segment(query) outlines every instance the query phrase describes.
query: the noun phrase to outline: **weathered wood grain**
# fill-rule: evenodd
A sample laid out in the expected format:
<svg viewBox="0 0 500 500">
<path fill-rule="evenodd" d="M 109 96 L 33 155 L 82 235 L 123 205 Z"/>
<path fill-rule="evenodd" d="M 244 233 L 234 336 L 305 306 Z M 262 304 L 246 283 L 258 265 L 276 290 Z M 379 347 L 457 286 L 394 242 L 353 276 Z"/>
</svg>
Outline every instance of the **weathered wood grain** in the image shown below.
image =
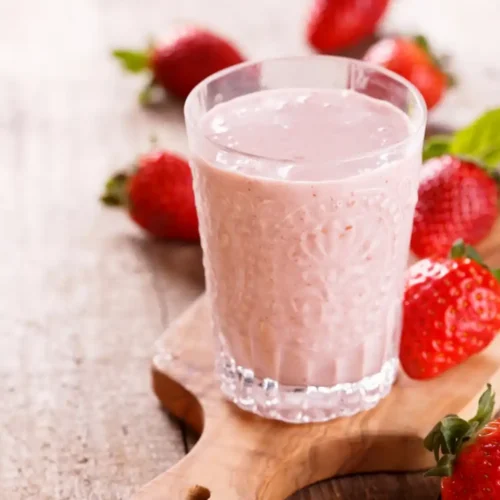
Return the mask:
<svg viewBox="0 0 500 500">
<path fill-rule="evenodd" d="M 141 83 L 136 78 L 124 78 L 107 54 L 116 45 L 141 45 L 148 34 L 161 34 L 172 21 L 193 20 L 205 23 L 234 38 L 251 58 L 307 53 L 302 36 L 307 0 L 256 0 L 247 3 L 230 0 L 142 0 L 49 0 L 42 2 L 19 0 L 0 3 L 0 254 L 3 260 L 0 269 L 0 498 L 8 500 L 117 500 L 126 498 L 137 487 L 180 458 L 185 448 L 177 425 L 159 409 L 149 389 L 148 368 L 152 344 L 161 330 L 203 289 L 199 249 L 180 245 L 164 245 L 147 240 L 120 214 L 101 209 L 96 201 L 104 179 L 115 167 L 129 161 L 140 150 L 146 148 L 151 131 L 157 134 L 161 142 L 176 150 L 187 152 L 181 107 L 172 103 L 159 113 L 145 113 L 137 107 L 134 96 Z M 491 0 L 478 0 L 471 3 L 448 0 L 395 0 L 387 22 L 387 30 L 401 29 L 429 34 L 437 46 L 453 55 L 453 65 L 459 72 L 460 85 L 434 115 L 434 122 L 460 126 L 485 108 L 499 103 L 500 67 L 497 57 L 500 37 Z M 295 496 L 294 500 L 344 498 L 429 498 L 420 476 L 362 476 L 324 483 Z"/>
<path fill-rule="evenodd" d="M 118 17 L 123 31 L 147 29 L 136 22 L 144 16 L 132 1 L 128 13 L 124 6 L 85 1 L 67 2 L 53 0 L 44 4 L 26 1 L 0 5 L 0 253 L 2 260 L 0 271 L 0 496 L 1 500 L 126 499 L 138 485 L 180 458 L 185 450 L 178 424 L 159 408 L 150 391 L 149 368 L 153 342 L 172 316 L 197 295 L 202 285 L 198 248 L 159 244 L 146 241 L 124 216 L 102 209 L 97 200 L 106 174 L 142 149 L 155 122 L 135 107 L 131 88 L 116 72 L 108 57 L 111 31 Z M 178 130 L 183 131 L 176 112 Z"/>
</svg>

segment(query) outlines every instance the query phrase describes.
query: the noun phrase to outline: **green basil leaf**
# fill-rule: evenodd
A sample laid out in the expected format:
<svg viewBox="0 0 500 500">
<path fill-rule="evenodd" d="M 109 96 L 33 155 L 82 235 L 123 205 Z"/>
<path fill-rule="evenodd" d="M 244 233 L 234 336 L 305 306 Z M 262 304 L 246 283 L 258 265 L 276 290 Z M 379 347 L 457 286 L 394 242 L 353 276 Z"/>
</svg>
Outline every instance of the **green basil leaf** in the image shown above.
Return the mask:
<svg viewBox="0 0 500 500">
<path fill-rule="evenodd" d="M 470 125 L 459 131 L 455 134 L 451 142 L 449 152 L 452 154 L 476 159 L 478 161 L 482 162 L 490 155 L 500 149 L 500 108 L 488 111 Z M 489 161 L 495 161 L 497 157 L 496 153 Z"/>
<path fill-rule="evenodd" d="M 500 148 L 491 151 L 483 156 L 482 162 L 485 165 L 493 168 L 500 167 Z"/>
</svg>

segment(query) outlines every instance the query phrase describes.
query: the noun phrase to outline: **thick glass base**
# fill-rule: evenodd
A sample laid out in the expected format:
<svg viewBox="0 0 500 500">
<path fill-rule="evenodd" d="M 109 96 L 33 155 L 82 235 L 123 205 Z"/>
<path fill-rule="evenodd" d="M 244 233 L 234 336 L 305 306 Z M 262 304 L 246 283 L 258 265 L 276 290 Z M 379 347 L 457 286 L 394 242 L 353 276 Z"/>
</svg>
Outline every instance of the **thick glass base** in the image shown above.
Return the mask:
<svg viewBox="0 0 500 500">
<path fill-rule="evenodd" d="M 276 381 L 268 378 L 260 379 L 255 376 L 253 370 L 238 366 L 231 357 L 222 352 L 218 356 L 216 370 L 221 382 L 221 388 L 226 397 L 242 409 L 259 415 L 266 418 L 275 419 L 291 423 L 300 423 L 323 422 L 340 417 L 351 416 L 355 414 L 375 407 L 381 399 L 388 395 L 395 380 L 398 368 L 398 358 L 392 358 L 385 363 L 380 372 L 364 378 L 357 382 L 340 384 L 331 387 L 315 386 L 296 387 L 283 385 Z"/>
</svg>

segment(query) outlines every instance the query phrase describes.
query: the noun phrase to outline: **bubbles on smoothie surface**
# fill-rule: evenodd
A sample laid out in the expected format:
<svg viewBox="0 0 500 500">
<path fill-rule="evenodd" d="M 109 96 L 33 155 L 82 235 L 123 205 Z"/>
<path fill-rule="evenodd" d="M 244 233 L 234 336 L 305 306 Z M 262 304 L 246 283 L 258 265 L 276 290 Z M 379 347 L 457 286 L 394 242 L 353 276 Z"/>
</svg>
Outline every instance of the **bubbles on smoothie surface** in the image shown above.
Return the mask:
<svg viewBox="0 0 500 500">
<path fill-rule="evenodd" d="M 410 123 L 405 114 L 391 104 L 348 90 L 323 89 L 280 89 L 260 91 L 219 104 L 209 111 L 202 120 L 203 133 L 214 145 L 255 158 L 249 162 L 234 158 L 231 162 L 227 156 L 223 162 L 217 160 L 218 166 L 246 174 L 287 180 L 326 180 L 355 175 L 378 166 L 381 162 L 351 161 L 354 157 L 360 157 L 404 140 L 409 135 Z"/>
</svg>

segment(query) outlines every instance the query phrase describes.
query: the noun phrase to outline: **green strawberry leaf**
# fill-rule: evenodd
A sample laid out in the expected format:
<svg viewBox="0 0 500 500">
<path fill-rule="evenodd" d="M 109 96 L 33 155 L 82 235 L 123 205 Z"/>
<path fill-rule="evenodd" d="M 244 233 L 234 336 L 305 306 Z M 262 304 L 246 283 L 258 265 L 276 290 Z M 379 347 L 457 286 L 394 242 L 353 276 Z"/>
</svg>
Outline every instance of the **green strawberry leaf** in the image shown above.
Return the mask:
<svg viewBox="0 0 500 500">
<path fill-rule="evenodd" d="M 424 162 L 434 157 L 437 157 L 445 154 L 449 152 L 451 141 L 452 143 L 453 138 L 452 136 L 440 135 L 430 137 L 424 144 L 423 155 L 423 160 Z"/>
<path fill-rule="evenodd" d="M 500 269 L 492 269 L 490 270 L 493 275 L 498 282 L 500 282 Z"/>
<path fill-rule="evenodd" d="M 111 206 L 127 206 L 128 202 L 128 198 L 127 187 L 130 177 L 128 173 L 123 171 L 115 174 L 107 181 L 104 192 L 101 197 L 101 201 L 106 205 Z"/>
<path fill-rule="evenodd" d="M 500 108 L 488 111 L 470 125 L 459 131 L 455 134 L 451 142 L 449 152 L 454 155 L 473 158 L 478 161 L 483 163 L 486 159 L 489 166 L 499 158 L 500 152 Z"/>
<path fill-rule="evenodd" d="M 145 107 L 149 106 L 153 101 L 154 83 L 154 81 L 149 81 L 140 92 L 138 98 L 140 104 Z"/>
<path fill-rule="evenodd" d="M 117 49 L 119 50 L 113 50 L 112 55 L 120 61 L 124 69 L 129 71 L 133 73 L 138 73 L 143 71 L 149 67 L 149 53 L 142 51 L 133 51 Z"/>
<path fill-rule="evenodd" d="M 454 243 L 451 248 L 449 258 L 456 259 L 466 257 L 476 262 L 480 265 L 486 269 L 494 276 L 496 280 L 500 282 L 500 269 L 492 268 L 485 264 L 482 258 L 478 252 L 471 245 L 467 245 L 462 239 L 457 239 Z M 482 395 L 486 398 L 489 398 L 491 396 L 484 394 Z"/>
<path fill-rule="evenodd" d="M 456 454 L 458 449 L 461 444 L 463 439 L 467 434 L 470 427 L 470 423 L 461 418 L 456 415 L 450 415 L 441 420 L 442 446 L 442 452 L 446 454 Z"/>
<path fill-rule="evenodd" d="M 433 52 L 431 48 L 430 44 L 428 40 L 424 35 L 418 35 L 413 38 L 414 43 L 424 51 L 428 56 L 432 62 L 435 66 L 441 69 L 442 67 L 441 61 L 439 59 Z"/>
<path fill-rule="evenodd" d="M 427 53 L 430 54 L 430 45 L 427 38 L 422 35 L 418 35 L 414 37 L 414 42 L 422 49 Z"/>
<path fill-rule="evenodd" d="M 440 69 L 445 75 L 447 80 L 447 84 L 448 88 L 452 87 L 456 85 L 456 79 L 454 75 L 445 71 L 446 66 L 448 66 L 448 57 L 439 57 L 434 53 L 428 40 L 424 35 L 418 35 L 413 38 L 414 43 L 419 47 L 427 54 L 433 65 Z"/>
<path fill-rule="evenodd" d="M 465 444 L 470 441 L 475 439 L 480 430 L 491 420 L 495 406 L 495 395 L 489 383 L 486 390 L 480 398 L 476 415 L 467 421 L 456 415 L 448 415 L 441 420 L 430 432 L 424 440 L 424 445 L 428 451 L 433 451 L 437 464 L 434 468 L 426 472 L 424 476 L 435 476 L 444 477 L 452 475 L 454 462 Z"/>
<path fill-rule="evenodd" d="M 434 453 L 435 458 L 437 463 L 439 459 L 440 452 L 442 439 L 441 438 L 441 428 L 442 424 L 440 420 L 433 428 L 424 439 L 424 447 L 429 451 Z"/>
<path fill-rule="evenodd" d="M 478 405 L 478 410 L 476 414 L 469 422 L 470 424 L 477 423 L 477 428 L 482 429 L 492 418 L 495 406 L 495 394 L 492 390 L 491 384 L 487 384 L 487 389 L 480 398 Z"/>
<path fill-rule="evenodd" d="M 445 73 L 447 80 L 447 86 L 448 88 L 452 88 L 457 86 L 457 77 L 453 74 L 446 72 L 448 73 Z"/>
<path fill-rule="evenodd" d="M 436 466 L 423 474 L 425 476 L 448 477 L 452 475 L 453 467 L 454 457 L 450 455 L 443 455 L 438 461 Z"/>
<path fill-rule="evenodd" d="M 457 239 L 453 244 L 451 248 L 450 255 L 451 259 L 456 259 L 466 257 L 479 263 L 481 266 L 486 267 L 479 253 L 470 245 L 465 244 L 464 239 Z"/>
</svg>

